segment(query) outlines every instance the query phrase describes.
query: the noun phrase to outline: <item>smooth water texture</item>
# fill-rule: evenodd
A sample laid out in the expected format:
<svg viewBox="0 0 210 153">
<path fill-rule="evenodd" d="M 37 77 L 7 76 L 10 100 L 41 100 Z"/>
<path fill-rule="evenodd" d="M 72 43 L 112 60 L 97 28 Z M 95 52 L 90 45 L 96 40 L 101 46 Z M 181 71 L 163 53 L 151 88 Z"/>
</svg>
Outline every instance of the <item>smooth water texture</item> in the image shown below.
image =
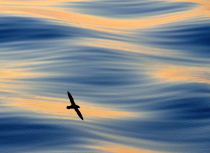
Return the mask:
<svg viewBox="0 0 210 153">
<path fill-rule="evenodd" d="M 210 153 L 210 38 L 210 0 L 87 0 L 47 0 L 43 1 L 35 0 L 0 0 L 0 7 L 0 138 L 0 152 L 35 153 L 87 152 L 148 153 Z M 84 118 L 84 122 L 79 118 L 74 110 L 69 110 L 65 107 L 70 104 L 66 91 L 70 91 Z"/>
</svg>

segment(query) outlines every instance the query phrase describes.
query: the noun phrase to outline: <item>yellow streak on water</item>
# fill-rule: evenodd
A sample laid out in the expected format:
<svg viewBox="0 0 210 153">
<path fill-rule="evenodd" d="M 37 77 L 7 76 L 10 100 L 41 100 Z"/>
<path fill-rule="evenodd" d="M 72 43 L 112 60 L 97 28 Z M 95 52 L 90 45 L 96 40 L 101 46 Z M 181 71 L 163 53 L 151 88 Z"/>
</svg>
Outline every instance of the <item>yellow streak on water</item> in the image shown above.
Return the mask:
<svg viewBox="0 0 210 153">
<path fill-rule="evenodd" d="M 155 145 L 162 145 L 162 143 L 157 141 L 153 142 L 152 140 L 147 140 L 135 138 L 128 137 L 121 135 L 117 135 L 109 134 L 109 132 L 103 133 L 105 132 L 98 132 L 97 128 L 96 130 L 89 130 L 88 132 L 101 136 L 105 138 L 111 139 L 114 142 L 110 142 L 96 139 L 83 139 L 85 140 L 93 144 L 94 145 L 86 146 L 90 148 L 98 149 L 104 152 L 121 153 L 132 153 L 130 152 L 139 153 L 165 153 L 167 152 L 163 152 L 151 150 L 146 149 L 139 147 L 145 144 L 146 145 L 150 144 L 155 143 Z M 100 130 L 105 131 L 107 131 L 106 128 L 100 127 Z M 131 144 L 134 146 L 122 144 L 124 142 L 127 144 Z M 91 127 L 95 128 L 97 127 L 93 126 Z M 138 147 L 133 147 L 135 146 L 140 146 Z M 120 143 L 115 143 L 115 142 L 119 142 Z M 169 153 L 168 151 L 167 153 Z M 172 153 L 171 151 L 170 153 Z"/>
<path fill-rule="evenodd" d="M 71 104 L 70 103 L 68 99 L 69 98 L 64 99 L 58 98 L 43 97 L 37 96 L 29 96 L 30 98 L 9 97 L 7 97 L 8 103 L 5 105 L 9 106 L 18 107 L 21 109 L 25 109 L 28 111 L 33 111 L 37 113 L 42 113 L 52 115 L 54 117 L 79 120 L 78 119 L 78 117 L 75 111 L 71 109 L 66 109 L 66 106 Z M 76 104 L 80 106 L 79 110 L 80 110 L 84 118 L 85 121 L 90 120 L 94 118 L 115 118 L 134 117 L 140 117 L 140 113 L 126 112 L 124 112 L 109 108 L 104 106 L 87 103 L 79 101 L 74 101 L 76 102 Z"/>
<path fill-rule="evenodd" d="M 1 79 L 0 81 L 0 85 L 1 89 L 0 87 L 0 92 L 13 92 L 16 88 L 17 90 L 17 86 L 11 83 L 11 81 L 6 82 L 8 81 L 4 81 L 4 83 L 2 83 Z"/>
<path fill-rule="evenodd" d="M 29 88 L 26 86 L 28 86 L 27 84 L 23 84 L 22 85 L 21 80 L 17 80 L 20 79 L 25 79 L 30 78 L 43 77 L 48 75 L 48 76 L 50 75 L 46 73 L 30 72 L 30 70 L 25 69 L 25 70 L 18 68 L 13 69 L 11 68 L 3 68 L 5 69 L 0 69 L 0 87 L 1 85 L 0 91 L 5 92 L 14 92 L 16 90 L 20 89 Z M 8 65 L 9 67 L 9 64 Z"/>
<path fill-rule="evenodd" d="M 208 0 L 173 0 L 171 1 L 180 2 L 190 2 L 200 4 L 206 5 L 206 6 L 210 5 L 210 1 Z M 170 1 L 172 0 L 167 0 Z"/>
<path fill-rule="evenodd" d="M 34 6 L 32 5 L 43 6 L 56 5 L 60 3 L 69 2 L 73 2 L 82 1 L 80 0 L 67 0 L 69 1 L 65 0 L 43 0 L 45 1 L 41 0 L 29 0 L 31 1 L 27 0 L 1 0 L 0 3 L 0 5 L 25 5 Z M 82 0 L 85 1 L 92 1 L 90 0 Z"/>
<path fill-rule="evenodd" d="M 91 148 L 98 149 L 102 151 L 105 151 L 113 153 L 164 153 L 166 152 L 161 152 L 157 151 L 147 150 L 138 148 L 125 145 L 114 143 L 112 143 L 104 141 L 100 141 L 100 146 L 93 146 L 89 148 Z"/>
<path fill-rule="evenodd" d="M 170 13 L 166 15 L 153 16 L 152 18 L 134 19 L 114 19 L 102 17 L 88 15 L 76 13 L 68 12 L 64 10 L 58 10 L 59 8 L 42 7 L 38 7 L 8 6 L 1 6 L 0 9 L 2 13 L 12 13 L 16 15 L 18 14 L 23 15 L 29 15 L 38 17 L 42 17 L 50 19 L 54 19 L 62 21 L 66 21 L 77 26 L 94 29 L 95 28 L 99 28 L 124 29 L 143 28 L 147 28 L 152 26 L 156 26 L 160 24 L 163 24 L 177 21 L 186 20 L 187 18 L 206 17 L 204 16 L 210 17 L 210 12 L 206 13 L 202 11 L 201 12 L 202 7 L 199 7 L 192 10 L 180 12 L 181 13 Z"/>
<path fill-rule="evenodd" d="M 26 95 L 23 93 L 15 92 L 15 90 L 17 90 L 21 88 L 25 88 L 26 89 L 25 85 L 22 85 L 17 79 L 29 78 L 33 78 L 37 76 L 42 76 L 48 74 L 42 73 L 41 74 L 37 73 L 24 71 L 21 69 L 11 69 L 7 68 L 9 69 L 0 69 L 0 78 L 1 92 L 10 92 L 17 93 L 18 95 L 15 94 L 16 97 L 3 97 L 8 103 L 4 104 L 7 106 L 18 107 L 21 109 L 25 109 L 28 111 L 34 111 L 39 113 L 43 113 L 52 115 L 57 116 L 60 118 L 67 118 L 78 119 L 78 117 L 75 111 L 73 110 L 67 110 L 65 106 L 70 105 L 67 95 L 66 94 L 66 99 L 54 98 L 45 97 L 31 96 L 26 96 L 30 98 L 22 98 L 18 97 L 18 96 L 19 95 Z M 98 106 L 89 103 L 81 102 L 80 101 L 76 103 L 81 106 L 81 109 L 80 109 L 86 120 L 89 120 L 96 117 L 103 118 L 114 118 L 135 117 L 139 117 L 140 113 L 126 112 L 116 110 L 100 105 L 96 105 Z"/>
<path fill-rule="evenodd" d="M 165 81 L 182 81 L 195 82 L 206 83 L 210 83 L 210 79 L 209 76 L 210 72 L 210 68 L 193 67 L 181 66 L 168 66 L 164 65 L 164 66 L 157 67 L 152 74 L 155 78 L 162 78 L 167 80 Z"/>
<path fill-rule="evenodd" d="M 1 73 L 0 77 L 0 81 L 3 79 L 12 79 L 25 78 L 33 76 L 34 78 L 34 76 L 38 76 L 38 75 L 40 76 L 41 74 L 32 73 L 28 72 L 25 72 L 20 69 L 0 69 L 0 75 Z"/>
<path fill-rule="evenodd" d="M 113 40 L 103 39 L 87 38 L 89 39 L 84 39 L 80 41 L 80 45 L 90 46 L 95 47 L 104 48 L 123 51 L 130 52 L 132 52 L 144 54 L 150 55 L 165 56 L 165 52 L 157 49 L 151 48 L 141 45 L 139 45 L 131 43 L 119 41 Z M 169 57 L 169 55 L 170 53 L 166 55 Z"/>
</svg>

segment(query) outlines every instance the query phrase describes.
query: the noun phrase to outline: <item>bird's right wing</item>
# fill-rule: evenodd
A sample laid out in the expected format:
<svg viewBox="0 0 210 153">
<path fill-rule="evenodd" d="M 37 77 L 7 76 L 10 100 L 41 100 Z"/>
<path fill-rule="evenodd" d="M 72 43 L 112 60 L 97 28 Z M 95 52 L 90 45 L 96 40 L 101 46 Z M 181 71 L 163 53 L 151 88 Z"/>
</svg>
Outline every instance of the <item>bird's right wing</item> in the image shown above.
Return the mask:
<svg viewBox="0 0 210 153">
<path fill-rule="evenodd" d="M 80 118 L 83 120 L 83 117 L 78 108 L 75 108 L 75 110 Z"/>
<path fill-rule="evenodd" d="M 67 93 L 69 98 L 72 105 L 75 105 L 74 99 L 73 98 L 69 92 L 69 90 Z"/>
</svg>

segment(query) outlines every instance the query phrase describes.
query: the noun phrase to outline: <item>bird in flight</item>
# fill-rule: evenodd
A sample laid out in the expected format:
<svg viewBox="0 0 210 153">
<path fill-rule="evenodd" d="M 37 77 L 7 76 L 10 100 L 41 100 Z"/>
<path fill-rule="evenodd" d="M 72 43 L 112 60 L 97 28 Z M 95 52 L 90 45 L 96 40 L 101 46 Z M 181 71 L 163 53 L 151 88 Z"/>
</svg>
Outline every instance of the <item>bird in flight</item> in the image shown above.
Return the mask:
<svg viewBox="0 0 210 153">
<path fill-rule="evenodd" d="M 67 106 L 67 109 L 75 109 L 75 110 L 80 118 L 83 120 L 83 117 L 78 108 L 80 108 L 80 106 L 76 105 L 73 98 L 69 92 L 68 90 L 67 93 L 71 103 L 71 106 Z"/>
</svg>

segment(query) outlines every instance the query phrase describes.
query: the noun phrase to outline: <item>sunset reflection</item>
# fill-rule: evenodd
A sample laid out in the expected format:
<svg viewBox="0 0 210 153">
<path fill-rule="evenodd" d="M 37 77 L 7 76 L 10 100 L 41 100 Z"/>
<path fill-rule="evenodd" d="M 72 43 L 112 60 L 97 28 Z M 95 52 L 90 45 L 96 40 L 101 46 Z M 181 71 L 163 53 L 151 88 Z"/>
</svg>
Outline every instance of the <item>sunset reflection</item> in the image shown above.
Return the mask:
<svg viewBox="0 0 210 153">
<path fill-rule="evenodd" d="M 66 109 L 66 106 L 69 105 L 69 101 L 68 97 L 65 99 L 54 98 L 44 97 L 37 97 L 30 96 L 32 97 L 31 99 L 23 98 L 7 98 L 8 102 L 8 106 L 18 107 L 22 109 L 24 109 L 28 111 L 32 111 L 38 113 L 42 113 L 50 115 L 52 115 L 57 118 L 74 119 L 74 120 L 79 118 L 78 117 L 75 111 Z M 80 106 L 80 110 L 83 115 L 85 121 L 91 120 L 95 118 L 108 118 L 113 119 L 131 117 L 139 117 L 142 115 L 139 113 L 128 112 L 115 110 L 104 106 L 104 107 L 90 103 L 89 104 L 84 102 L 78 101 L 75 102 Z"/>
<path fill-rule="evenodd" d="M 128 146 L 120 144 L 112 143 L 103 141 L 99 141 L 100 145 L 103 145 L 101 146 L 93 146 L 95 147 L 89 146 L 95 149 L 99 149 L 97 150 L 113 153 L 132 153 L 130 152 L 135 153 L 170 153 L 168 152 L 162 152 L 149 150 L 137 148 L 136 147 Z"/>
<path fill-rule="evenodd" d="M 210 83 L 210 77 L 209 79 L 210 69 L 208 68 L 193 67 L 177 66 L 163 66 L 156 69 L 153 75 L 157 78 L 167 79 L 165 80 L 170 81 L 182 81 L 195 82 L 206 83 Z"/>
<path fill-rule="evenodd" d="M 208 17 L 210 16 L 210 12 L 205 13 L 201 11 L 202 7 L 198 7 L 192 10 L 186 11 L 179 13 L 171 13 L 170 15 L 164 16 L 156 16 L 151 19 L 152 18 L 136 19 L 132 19 L 128 20 L 124 19 L 113 19 L 100 17 L 70 12 L 68 12 L 64 10 L 60 10 L 53 8 L 48 7 L 44 8 L 36 7 L 32 7 L 10 6 L 0 6 L 1 12 L 4 13 L 23 14 L 32 15 L 30 16 L 42 17 L 50 19 L 54 19 L 62 21 L 67 21 L 76 26 L 76 25 L 85 28 L 90 28 L 90 26 L 95 27 L 101 28 L 122 29 L 130 29 L 134 28 L 138 29 L 143 28 L 147 28 L 159 25 L 159 24 L 163 24 L 180 21 L 192 18 L 197 18 L 202 16 L 206 16 Z"/>
<path fill-rule="evenodd" d="M 32 76 L 34 77 L 39 74 L 34 73 L 26 72 L 22 71 L 24 70 L 18 69 L 0 69 L 0 75 L 1 73 L 0 80 L 3 79 L 14 79 L 23 78 L 32 77 Z"/>
</svg>

